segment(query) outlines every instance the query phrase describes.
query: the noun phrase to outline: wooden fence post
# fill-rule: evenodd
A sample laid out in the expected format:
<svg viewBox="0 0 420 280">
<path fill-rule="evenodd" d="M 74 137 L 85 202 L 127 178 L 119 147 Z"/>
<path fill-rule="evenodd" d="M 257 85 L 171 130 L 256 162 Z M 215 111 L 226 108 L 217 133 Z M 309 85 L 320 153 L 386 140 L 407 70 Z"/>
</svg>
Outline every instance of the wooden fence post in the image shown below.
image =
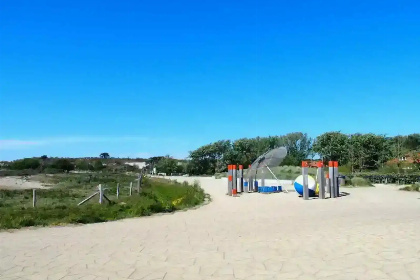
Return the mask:
<svg viewBox="0 0 420 280">
<path fill-rule="evenodd" d="M 130 196 L 132 196 L 132 190 L 133 182 L 130 182 L 129 193 Z"/>
<path fill-rule="evenodd" d="M 33 206 L 35 209 L 37 200 L 36 197 L 36 189 L 33 189 Z"/>
<path fill-rule="evenodd" d="M 142 182 L 143 176 L 143 174 L 141 174 L 138 176 L 137 189 L 139 194 L 140 194 Z"/>
<path fill-rule="evenodd" d="M 102 204 L 103 200 L 103 191 L 102 186 L 103 185 L 99 184 L 99 204 Z"/>
<path fill-rule="evenodd" d="M 120 184 L 118 182 L 117 184 L 117 191 L 116 189 L 117 200 L 119 197 L 119 188 Z"/>
</svg>

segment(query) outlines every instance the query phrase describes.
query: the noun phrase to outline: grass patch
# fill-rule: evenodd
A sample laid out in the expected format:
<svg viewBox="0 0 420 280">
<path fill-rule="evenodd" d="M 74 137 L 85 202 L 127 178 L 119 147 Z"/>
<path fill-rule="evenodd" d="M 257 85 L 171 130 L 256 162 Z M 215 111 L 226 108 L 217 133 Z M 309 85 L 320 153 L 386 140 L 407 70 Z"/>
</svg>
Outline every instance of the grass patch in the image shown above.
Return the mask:
<svg viewBox="0 0 420 280">
<path fill-rule="evenodd" d="M 420 192 L 420 183 L 417 183 L 413 184 L 409 186 L 407 186 L 400 188 L 400 190 L 409 191 L 416 192 Z"/>
<path fill-rule="evenodd" d="M 348 187 L 373 187 L 373 185 L 369 180 L 359 177 L 353 177 L 353 178 L 345 180 L 345 186 Z"/>
<path fill-rule="evenodd" d="M 205 200 L 206 195 L 197 182 L 192 185 L 182 183 L 144 178 L 141 194 L 135 192 L 135 182 L 133 186 L 133 195 L 129 196 L 129 184 L 136 177 L 123 174 L 98 174 L 62 174 L 50 176 L 41 175 L 38 179 L 48 184 L 54 185 L 52 189 L 37 190 L 37 208 L 32 208 L 32 190 L 0 190 L 0 229 L 8 229 L 32 226 L 44 226 L 64 224 L 82 224 L 111 221 L 126 218 L 145 216 L 162 212 L 171 212 L 199 205 Z M 80 201 L 96 191 L 99 183 L 108 188 L 105 193 L 112 203 L 98 204 L 98 196 L 83 205 L 77 206 Z M 116 197 L 116 184 L 120 182 L 120 198 Z"/>
</svg>

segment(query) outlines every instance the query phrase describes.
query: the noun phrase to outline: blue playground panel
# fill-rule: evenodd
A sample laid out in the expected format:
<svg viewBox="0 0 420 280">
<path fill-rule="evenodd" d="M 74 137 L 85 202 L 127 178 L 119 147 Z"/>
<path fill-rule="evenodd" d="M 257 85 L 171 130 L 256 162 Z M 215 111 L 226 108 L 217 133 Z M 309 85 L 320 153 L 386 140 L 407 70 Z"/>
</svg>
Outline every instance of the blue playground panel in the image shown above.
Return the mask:
<svg viewBox="0 0 420 280">
<path fill-rule="evenodd" d="M 262 187 L 258 187 L 258 192 L 261 193 L 268 193 L 281 192 L 282 190 L 282 186 L 260 186 Z"/>
</svg>

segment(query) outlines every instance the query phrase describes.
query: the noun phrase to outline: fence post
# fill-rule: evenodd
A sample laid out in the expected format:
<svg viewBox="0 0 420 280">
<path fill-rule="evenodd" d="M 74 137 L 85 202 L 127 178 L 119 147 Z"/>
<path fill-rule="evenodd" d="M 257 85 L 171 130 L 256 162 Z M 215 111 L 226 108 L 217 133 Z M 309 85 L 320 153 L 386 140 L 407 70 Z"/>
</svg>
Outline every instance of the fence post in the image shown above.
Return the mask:
<svg viewBox="0 0 420 280">
<path fill-rule="evenodd" d="M 142 181 L 143 177 L 143 174 L 139 174 L 138 178 L 137 187 L 138 192 L 140 195 Z"/>
<path fill-rule="evenodd" d="M 130 196 L 132 196 L 132 190 L 133 182 L 130 182 L 129 193 Z"/>
<path fill-rule="evenodd" d="M 117 199 L 119 199 L 120 188 L 119 190 L 120 186 L 120 185 L 121 184 L 117 183 L 117 190 L 116 191 Z"/>
<path fill-rule="evenodd" d="M 303 198 L 304 200 L 308 200 L 309 198 L 308 179 L 308 162 L 304 161 L 302 161 L 302 167 L 303 185 Z"/>
<path fill-rule="evenodd" d="M 33 189 L 33 206 L 35 209 L 37 200 L 36 197 L 36 189 Z"/>
<path fill-rule="evenodd" d="M 103 200 L 103 189 L 101 184 L 100 183 L 98 189 L 99 187 L 99 204 L 102 204 Z"/>
<path fill-rule="evenodd" d="M 325 199 L 325 182 L 326 182 L 324 174 L 323 166 L 323 162 L 321 161 L 320 160 L 317 164 L 318 169 L 317 171 L 317 175 L 319 187 L 319 198 L 321 199 Z"/>
</svg>

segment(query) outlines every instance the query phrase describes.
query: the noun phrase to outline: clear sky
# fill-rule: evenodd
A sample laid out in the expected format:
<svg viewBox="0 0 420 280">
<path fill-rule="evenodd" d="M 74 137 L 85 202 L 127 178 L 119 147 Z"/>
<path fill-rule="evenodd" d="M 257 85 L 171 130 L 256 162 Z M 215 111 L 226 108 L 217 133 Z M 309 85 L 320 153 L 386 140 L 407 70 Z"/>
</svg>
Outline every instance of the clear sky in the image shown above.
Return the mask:
<svg viewBox="0 0 420 280">
<path fill-rule="evenodd" d="M 96 156 L 105 151 L 112 156 L 147 156 L 168 154 L 178 157 L 186 156 L 188 151 L 215 140 L 274 135 L 298 131 L 307 132 L 312 138 L 326 131 L 339 130 L 345 133 L 369 132 L 393 135 L 420 132 L 420 1 L 304 1 L 218 1 L 159 1 L 75 0 L 71 1 L 1 0 L 0 9 L 0 160 L 46 155 L 51 156 Z"/>
</svg>

